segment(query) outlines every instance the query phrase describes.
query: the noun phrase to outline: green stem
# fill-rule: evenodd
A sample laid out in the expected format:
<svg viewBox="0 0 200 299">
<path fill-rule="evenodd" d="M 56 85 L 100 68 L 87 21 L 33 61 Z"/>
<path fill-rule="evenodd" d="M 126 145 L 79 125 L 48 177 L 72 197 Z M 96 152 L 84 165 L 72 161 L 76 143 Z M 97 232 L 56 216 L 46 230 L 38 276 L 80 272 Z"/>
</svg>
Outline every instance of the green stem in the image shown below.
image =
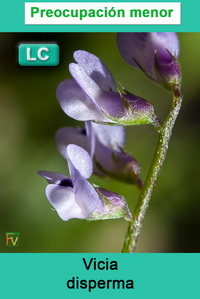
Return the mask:
<svg viewBox="0 0 200 299">
<path fill-rule="evenodd" d="M 153 160 L 145 183 L 140 195 L 136 208 L 133 214 L 133 221 L 129 223 L 127 234 L 125 238 L 124 244 L 122 252 L 127 252 L 131 253 L 135 252 L 137 241 L 140 234 L 142 228 L 142 224 L 155 186 L 162 166 L 165 159 L 170 139 L 175 122 L 182 104 L 182 99 L 181 95 L 180 88 L 176 86 L 174 90 L 173 103 L 169 114 L 166 120 L 163 125 L 159 129 L 159 136 L 157 145 Z"/>
</svg>

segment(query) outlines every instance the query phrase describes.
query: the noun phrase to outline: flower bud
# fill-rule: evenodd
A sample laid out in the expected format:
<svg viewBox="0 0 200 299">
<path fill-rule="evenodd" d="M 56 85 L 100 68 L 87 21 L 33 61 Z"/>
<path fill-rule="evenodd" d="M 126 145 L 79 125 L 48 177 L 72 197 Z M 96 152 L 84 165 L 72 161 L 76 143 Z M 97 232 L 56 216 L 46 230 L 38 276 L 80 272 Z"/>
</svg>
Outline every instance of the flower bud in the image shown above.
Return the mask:
<svg viewBox="0 0 200 299">
<path fill-rule="evenodd" d="M 166 88 L 171 91 L 173 90 L 175 85 L 180 85 L 181 81 L 181 71 L 180 66 L 177 61 L 179 53 L 179 42 L 176 33 L 172 32 L 151 32 L 147 33 L 117 33 L 117 40 L 118 48 L 120 53 L 127 63 L 136 68 L 140 69 L 149 77 L 154 81 L 158 83 Z"/>
</svg>

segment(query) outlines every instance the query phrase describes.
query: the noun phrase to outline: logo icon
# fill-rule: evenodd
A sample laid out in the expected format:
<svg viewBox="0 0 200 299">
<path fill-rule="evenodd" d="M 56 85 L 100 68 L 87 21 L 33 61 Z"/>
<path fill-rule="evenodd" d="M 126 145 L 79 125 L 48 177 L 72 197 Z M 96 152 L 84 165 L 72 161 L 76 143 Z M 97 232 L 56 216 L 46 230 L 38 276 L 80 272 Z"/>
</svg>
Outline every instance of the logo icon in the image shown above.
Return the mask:
<svg viewBox="0 0 200 299">
<path fill-rule="evenodd" d="M 18 232 L 7 232 L 6 235 L 6 246 L 19 246 L 19 241 L 20 233 Z"/>
</svg>

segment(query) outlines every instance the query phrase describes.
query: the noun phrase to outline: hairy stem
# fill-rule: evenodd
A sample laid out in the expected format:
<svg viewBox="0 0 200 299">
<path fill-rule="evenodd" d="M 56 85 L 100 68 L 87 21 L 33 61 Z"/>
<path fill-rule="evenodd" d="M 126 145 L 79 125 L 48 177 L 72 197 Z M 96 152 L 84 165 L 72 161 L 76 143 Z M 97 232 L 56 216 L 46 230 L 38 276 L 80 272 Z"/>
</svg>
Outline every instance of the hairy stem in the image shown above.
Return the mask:
<svg viewBox="0 0 200 299">
<path fill-rule="evenodd" d="M 169 114 L 166 119 L 164 123 L 159 129 L 159 134 L 158 141 L 155 153 L 146 181 L 142 190 L 135 210 L 133 214 L 133 221 L 129 223 L 127 234 L 125 238 L 124 244 L 122 252 L 127 252 L 131 253 L 135 252 L 137 241 L 140 234 L 142 228 L 142 224 L 155 186 L 162 166 L 165 159 L 170 139 L 175 122 L 182 104 L 182 99 L 180 89 L 177 85 L 174 90 L 173 103 Z"/>
</svg>

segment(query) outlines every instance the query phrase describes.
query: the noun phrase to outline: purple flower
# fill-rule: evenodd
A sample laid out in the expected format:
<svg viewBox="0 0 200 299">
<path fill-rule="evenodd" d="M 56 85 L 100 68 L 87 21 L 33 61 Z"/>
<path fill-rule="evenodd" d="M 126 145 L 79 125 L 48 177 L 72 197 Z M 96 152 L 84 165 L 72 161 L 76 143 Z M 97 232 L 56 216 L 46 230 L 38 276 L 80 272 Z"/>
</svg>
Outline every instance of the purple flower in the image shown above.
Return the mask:
<svg viewBox="0 0 200 299">
<path fill-rule="evenodd" d="M 59 84 L 57 91 L 57 98 L 63 111 L 69 116 L 80 121 L 87 121 L 89 120 L 101 123 L 127 125 L 134 125 L 154 123 L 156 121 L 153 106 L 145 100 L 136 96 L 128 94 L 122 94 L 116 91 L 116 85 L 111 73 L 99 58 L 87 52 L 79 50 L 74 53 L 74 58 L 76 62 L 69 65 L 69 70 L 73 78 L 74 79 L 67 79 Z"/>
<path fill-rule="evenodd" d="M 56 139 L 59 151 L 66 159 L 66 149 L 69 143 L 74 143 L 82 147 L 88 151 L 93 158 L 94 164 L 94 174 L 104 177 L 109 177 L 130 183 L 136 183 L 140 188 L 142 184 L 140 176 L 140 166 L 138 162 L 130 155 L 126 153 L 124 149 L 125 137 L 125 132 L 124 127 L 120 126 L 109 126 L 98 124 L 91 122 L 86 122 L 85 128 L 73 128 L 67 127 L 59 129 L 56 134 Z"/>
<path fill-rule="evenodd" d="M 120 53 L 127 63 L 136 68 L 138 68 L 145 72 L 149 77 L 160 84 L 165 86 L 167 89 L 171 90 L 175 85 L 179 85 L 181 80 L 181 72 L 180 67 L 176 59 L 178 58 L 179 52 L 179 41 L 176 33 L 172 32 L 152 32 L 148 33 L 117 33 L 117 40 L 118 48 Z"/>
<path fill-rule="evenodd" d="M 73 218 L 86 219 L 91 220 L 116 218 L 123 217 L 128 218 L 129 214 L 126 203 L 123 197 L 115 193 L 102 189 L 93 187 L 87 180 L 92 174 L 93 166 L 91 158 L 87 151 L 76 145 L 71 144 L 66 147 L 66 153 L 70 176 L 72 178 L 69 178 L 63 174 L 47 171 L 39 171 L 38 174 L 47 180 L 49 184 L 46 188 L 46 195 L 50 203 L 55 209 L 62 220 L 66 221 Z"/>
</svg>

